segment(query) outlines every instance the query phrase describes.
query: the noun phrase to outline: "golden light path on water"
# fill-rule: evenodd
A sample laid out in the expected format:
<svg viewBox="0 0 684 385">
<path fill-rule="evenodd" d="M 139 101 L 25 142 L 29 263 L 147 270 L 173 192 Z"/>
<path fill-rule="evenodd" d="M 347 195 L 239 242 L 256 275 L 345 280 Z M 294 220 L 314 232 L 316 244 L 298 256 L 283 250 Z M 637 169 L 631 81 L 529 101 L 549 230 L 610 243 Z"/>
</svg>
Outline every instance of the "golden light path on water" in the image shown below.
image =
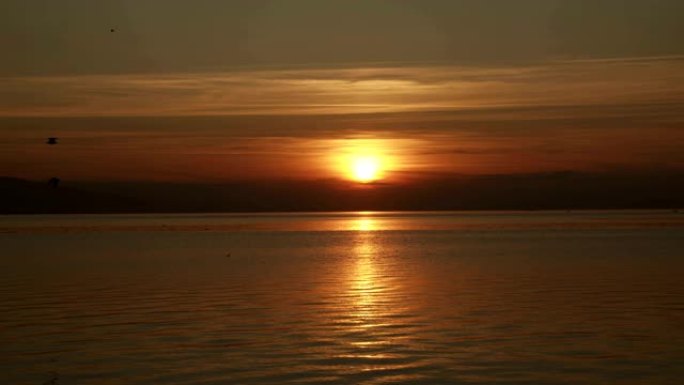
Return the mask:
<svg viewBox="0 0 684 385">
<path fill-rule="evenodd" d="M 352 338 L 345 339 L 347 346 L 339 358 L 358 362 L 357 369 L 360 376 L 375 376 L 382 373 L 386 380 L 401 381 L 410 381 L 421 377 L 415 373 L 407 373 L 415 366 L 421 366 L 416 360 L 411 362 L 403 351 L 417 348 L 408 330 L 414 327 L 405 325 L 406 320 L 414 319 L 414 314 L 401 303 L 408 297 L 404 287 L 393 272 L 394 256 L 388 254 L 385 246 L 382 242 L 382 221 L 371 212 L 360 212 L 358 217 L 349 223 L 353 238 L 351 258 L 348 265 L 346 305 L 348 325 L 344 333 Z"/>
<path fill-rule="evenodd" d="M 374 259 L 376 258 L 376 248 L 372 236 L 370 232 L 374 230 L 374 220 L 369 217 L 363 217 L 358 219 L 356 241 L 354 245 L 354 272 L 351 291 L 355 298 L 355 302 L 353 308 L 357 317 L 360 321 L 364 322 L 363 327 L 367 328 L 373 325 L 367 321 L 372 321 L 375 310 L 377 282 L 377 273 Z"/>
</svg>

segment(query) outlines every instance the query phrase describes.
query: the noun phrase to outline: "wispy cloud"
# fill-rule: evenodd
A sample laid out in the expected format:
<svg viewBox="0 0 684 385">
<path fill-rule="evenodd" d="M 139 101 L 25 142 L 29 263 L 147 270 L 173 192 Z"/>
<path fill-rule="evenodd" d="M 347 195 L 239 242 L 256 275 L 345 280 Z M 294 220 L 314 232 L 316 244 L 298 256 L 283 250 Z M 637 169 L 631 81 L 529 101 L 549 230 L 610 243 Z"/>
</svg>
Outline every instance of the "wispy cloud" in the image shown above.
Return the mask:
<svg viewBox="0 0 684 385">
<path fill-rule="evenodd" d="M 422 111 L 456 111 L 559 106 L 590 106 L 594 108 L 618 104 L 644 104 L 684 103 L 684 57 L 667 57 L 613 60 L 557 61 L 532 66 L 494 67 L 490 68 L 441 66 L 241 71 L 169 75 L 104 75 L 49 77 L 17 77 L 0 79 L 0 116 L 177 116 L 345 114 Z"/>
</svg>

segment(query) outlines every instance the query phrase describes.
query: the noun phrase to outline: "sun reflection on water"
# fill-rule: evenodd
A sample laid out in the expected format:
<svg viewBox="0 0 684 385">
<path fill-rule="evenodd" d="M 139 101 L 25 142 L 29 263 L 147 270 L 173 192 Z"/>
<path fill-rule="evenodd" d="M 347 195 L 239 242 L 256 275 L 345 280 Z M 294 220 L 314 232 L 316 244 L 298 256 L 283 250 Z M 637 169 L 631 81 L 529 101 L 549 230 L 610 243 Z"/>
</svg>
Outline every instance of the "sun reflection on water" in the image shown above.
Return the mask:
<svg viewBox="0 0 684 385">
<path fill-rule="evenodd" d="M 363 216 L 356 219 L 352 222 L 351 229 L 355 231 L 362 232 L 370 232 L 378 230 L 378 226 L 377 222 L 374 218 L 367 216 Z M 360 240 L 359 238 L 361 244 L 365 244 L 372 247 L 372 241 L 367 236 L 364 240 L 362 236 Z"/>
<path fill-rule="evenodd" d="M 373 239 L 374 235 L 371 231 L 373 223 L 371 218 L 360 218 L 358 225 L 359 232 L 354 245 L 354 269 L 352 279 L 351 294 L 354 302 L 353 307 L 355 313 L 355 317 L 365 323 L 372 317 L 376 311 L 376 295 L 378 295 L 377 274 L 375 263 L 376 251 L 376 246 Z"/>
<path fill-rule="evenodd" d="M 344 331 L 347 349 L 340 357 L 357 363 L 353 371 L 380 374 L 392 370 L 403 370 L 415 364 L 401 361 L 406 357 L 398 349 L 407 346 L 411 337 L 398 322 L 398 316 L 403 310 L 403 305 L 398 302 L 398 288 L 392 273 L 392 258 L 383 246 L 383 232 L 378 230 L 382 225 L 381 221 L 370 213 L 362 213 L 354 221 L 351 227 L 355 232 L 353 237 L 352 254 L 349 263 L 347 298 L 347 317 L 349 321 Z M 399 380 L 412 378 L 411 375 L 398 374 L 394 379 Z"/>
<path fill-rule="evenodd" d="M 377 355 L 376 347 L 392 345 L 392 338 L 386 334 L 392 308 L 388 300 L 391 295 L 383 258 L 378 230 L 378 221 L 369 214 L 365 213 L 360 217 L 356 219 L 353 227 L 356 232 L 354 238 L 351 268 L 349 280 L 349 316 L 353 321 L 353 327 L 351 331 L 358 336 L 350 344 L 360 350 L 355 353 L 360 355 L 367 354 L 369 348 Z"/>
</svg>

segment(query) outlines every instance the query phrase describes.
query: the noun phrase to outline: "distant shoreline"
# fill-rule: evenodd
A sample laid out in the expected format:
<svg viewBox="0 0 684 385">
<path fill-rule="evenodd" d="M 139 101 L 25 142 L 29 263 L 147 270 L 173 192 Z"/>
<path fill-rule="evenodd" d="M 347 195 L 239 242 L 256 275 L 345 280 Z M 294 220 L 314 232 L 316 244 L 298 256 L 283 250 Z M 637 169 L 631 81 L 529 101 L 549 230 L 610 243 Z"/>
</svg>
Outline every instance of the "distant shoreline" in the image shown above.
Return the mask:
<svg viewBox="0 0 684 385">
<path fill-rule="evenodd" d="M 398 184 L 356 185 L 338 181 L 311 181 L 235 182 L 218 184 L 118 183 L 62 182 L 57 189 L 40 182 L 0 177 L 0 215 L 15 214 L 149 214 L 172 213 L 239 213 L 355 212 L 360 211 L 393 212 L 398 211 L 427 212 L 476 211 L 519 211 L 530 212 L 550 210 L 557 211 L 598 210 L 664 210 L 676 212 L 684 209 L 684 179 L 677 175 L 666 178 L 602 176 L 578 174 L 551 174 L 552 175 L 501 176 L 482 178 L 458 178 L 434 180 L 410 184 Z"/>
<path fill-rule="evenodd" d="M 17 215 L 0 217 L 0 234 L 83 233 L 128 232 L 260 232 L 264 231 L 285 232 L 394 231 L 476 231 L 480 232 L 515 231 L 622 230 L 684 228 L 684 216 L 663 210 L 582 210 L 572 212 L 550 210 L 546 211 L 450 211 L 354 212 L 232 213 L 191 213 L 139 214 L 84 214 L 62 215 Z"/>
<path fill-rule="evenodd" d="M 398 214 L 417 215 L 448 215 L 460 213 L 487 213 L 491 214 L 516 213 L 556 213 L 563 214 L 586 213 L 649 212 L 680 214 L 684 214 L 684 208 L 643 207 L 645 208 L 590 208 L 568 209 L 555 208 L 545 209 L 522 209 L 518 208 L 504 209 L 498 209 L 478 208 L 470 209 L 416 210 L 338 210 L 276 211 L 103 211 L 73 212 L 36 212 L 14 213 L 0 212 L 0 217 L 17 216 L 82 216 L 115 215 L 127 216 L 140 215 L 223 215 L 238 216 L 301 215 L 361 215 L 365 214 L 376 215 Z"/>
</svg>

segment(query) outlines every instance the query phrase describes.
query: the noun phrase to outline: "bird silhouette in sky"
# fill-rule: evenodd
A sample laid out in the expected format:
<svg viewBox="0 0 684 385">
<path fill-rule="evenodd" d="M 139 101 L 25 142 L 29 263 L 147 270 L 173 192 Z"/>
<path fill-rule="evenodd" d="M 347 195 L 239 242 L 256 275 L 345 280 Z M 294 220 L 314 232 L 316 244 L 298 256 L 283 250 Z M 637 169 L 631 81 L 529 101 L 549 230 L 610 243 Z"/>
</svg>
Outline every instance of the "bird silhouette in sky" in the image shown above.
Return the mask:
<svg viewBox="0 0 684 385">
<path fill-rule="evenodd" d="M 58 142 L 57 143 L 58 139 L 57 137 L 49 137 L 46 142 L 49 145 L 56 145 Z"/>
</svg>

